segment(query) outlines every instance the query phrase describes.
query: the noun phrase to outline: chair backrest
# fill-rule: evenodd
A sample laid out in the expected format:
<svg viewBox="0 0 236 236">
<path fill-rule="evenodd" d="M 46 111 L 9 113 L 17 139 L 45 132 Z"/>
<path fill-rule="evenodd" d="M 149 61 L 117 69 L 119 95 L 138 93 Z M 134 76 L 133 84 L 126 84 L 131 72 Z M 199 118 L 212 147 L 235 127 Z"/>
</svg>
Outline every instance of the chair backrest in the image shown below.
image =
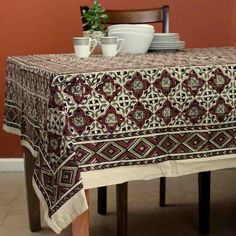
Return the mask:
<svg viewBox="0 0 236 236">
<path fill-rule="evenodd" d="M 163 27 L 162 28 L 162 32 L 167 33 L 169 32 L 169 6 L 166 5 L 160 8 L 150 9 L 130 10 L 106 10 L 106 14 L 109 16 L 109 20 L 106 24 L 137 24 L 152 23 L 161 22 Z M 80 7 L 81 15 L 84 10 L 86 11 L 90 8 L 86 6 L 82 6 Z M 85 25 L 84 30 L 88 30 L 88 29 Z M 85 21 L 83 18 L 83 23 L 85 23 Z"/>
</svg>

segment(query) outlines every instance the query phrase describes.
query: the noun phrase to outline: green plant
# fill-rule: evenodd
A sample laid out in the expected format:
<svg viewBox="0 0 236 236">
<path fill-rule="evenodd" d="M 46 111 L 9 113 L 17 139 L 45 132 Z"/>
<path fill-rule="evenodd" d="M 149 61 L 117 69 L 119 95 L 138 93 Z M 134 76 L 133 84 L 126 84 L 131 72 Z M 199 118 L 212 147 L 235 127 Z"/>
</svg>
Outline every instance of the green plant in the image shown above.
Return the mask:
<svg viewBox="0 0 236 236">
<path fill-rule="evenodd" d="M 105 25 L 108 19 L 108 15 L 107 15 L 99 2 L 99 0 L 95 0 L 91 8 L 89 8 L 86 12 L 85 9 L 82 13 L 82 17 L 85 21 L 86 22 L 82 25 L 85 26 L 87 26 L 88 30 L 93 32 L 94 31 L 100 31 L 104 32 L 105 30 Z"/>
</svg>

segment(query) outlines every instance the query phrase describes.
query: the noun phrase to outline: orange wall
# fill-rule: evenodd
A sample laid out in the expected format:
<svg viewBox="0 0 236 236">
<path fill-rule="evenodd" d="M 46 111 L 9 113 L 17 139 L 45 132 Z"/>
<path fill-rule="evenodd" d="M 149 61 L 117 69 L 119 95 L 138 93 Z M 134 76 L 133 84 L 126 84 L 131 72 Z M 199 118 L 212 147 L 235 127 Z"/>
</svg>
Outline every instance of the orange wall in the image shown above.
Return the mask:
<svg viewBox="0 0 236 236">
<path fill-rule="evenodd" d="M 5 75 L 5 64 L 7 56 L 12 55 L 22 55 L 42 53 L 51 53 L 72 52 L 72 48 L 71 37 L 82 34 L 79 12 L 79 6 L 92 4 L 92 0 L 67 0 L 16 0 L 0 0 L 0 76 L 1 80 L 0 89 L 0 101 L 1 105 L 0 114 L 0 127 L 2 127 L 3 106 Z M 236 32 L 235 28 L 236 22 L 236 0 L 196 0 L 192 1 L 188 0 L 100 0 L 105 8 L 113 9 L 132 8 L 150 8 L 168 4 L 171 8 L 171 17 L 170 28 L 172 32 L 179 32 L 182 39 L 186 41 L 187 47 L 236 46 Z M 21 148 L 19 144 L 19 139 L 13 135 L 7 134 L 0 130 L 0 157 L 15 157 L 21 155 Z"/>
</svg>

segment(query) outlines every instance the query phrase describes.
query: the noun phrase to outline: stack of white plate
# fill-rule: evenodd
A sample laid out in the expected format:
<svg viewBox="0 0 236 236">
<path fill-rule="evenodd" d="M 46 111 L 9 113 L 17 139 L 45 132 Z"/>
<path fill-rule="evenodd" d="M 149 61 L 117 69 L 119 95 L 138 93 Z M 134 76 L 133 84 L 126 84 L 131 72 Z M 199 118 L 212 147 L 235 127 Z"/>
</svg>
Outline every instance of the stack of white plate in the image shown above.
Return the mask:
<svg viewBox="0 0 236 236">
<path fill-rule="evenodd" d="M 130 24 L 122 24 L 118 25 L 113 25 L 108 27 L 108 36 L 121 38 L 124 39 L 124 43 L 122 48 L 119 53 L 128 53 L 132 54 L 145 53 L 147 52 L 153 39 L 154 31 L 154 27 L 150 25 L 144 24 L 134 24 L 136 25 Z"/>
<path fill-rule="evenodd" d="M 149 49 L 152 50 L 180 50 L 184 48 L 185 47 L 185 43 L 184 41 L 180 41 L 178 33 L 155 33 L 153 39 L 153 40 L 151 44 Z"/>
</svg>

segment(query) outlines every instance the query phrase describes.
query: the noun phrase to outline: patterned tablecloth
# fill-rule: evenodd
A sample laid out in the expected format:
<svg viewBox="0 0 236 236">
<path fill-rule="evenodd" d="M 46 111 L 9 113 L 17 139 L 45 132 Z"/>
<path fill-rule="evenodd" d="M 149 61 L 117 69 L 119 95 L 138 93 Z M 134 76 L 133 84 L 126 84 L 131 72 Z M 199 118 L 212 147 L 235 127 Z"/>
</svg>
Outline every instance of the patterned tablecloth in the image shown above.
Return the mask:
<svg viewBox="0 0 236 236">
<path fill-rule="evenodd" d="M 173 163 L 190 163 L 194 160 L 210 161 L 233 159 L 233 163 L 214 168 L 236 167 L 236 47 L 226 48 L 190 49 L 181 52 L 160 54 L 156 53 L 141 55 L 123 55 L 112 58 L 105 58 L 97 54 L 87 59 L 77 59 L 72 54 L 54 55 L 41 55 L 9 57 L 7 63 L 7 73 L 5 102 L 4 129 L 9 132 L 21 135 L 22 144 L 29 148 L 36 158 L 36 162 L 34 174 L 34 187 L 46 210 L 46 218 L 49 225 L 58 233 L 65 227 L 77 216 L 87 209 L 86 199 L 84 195 L 83 180 L 80 173 L 102 173 L 102 170 L 122 170 L 122 168 L 139 168 L 136 174 L 136 180 L 142 177 L 142 167 L 156 166 L 165 163 L 172 163 L 168 168 L 174 168 Z M 205 169 L 211 170 L 214 162 L 210 162 Z M 121 178 L 126 181 L 131 180 L 128 175 Z M 198 172 L 202 168 L 196 168 L 191 172 Z M 104 182 L 109 183 L 111 176 Z M 165 175 L 165 169 L 161 174 Z"/>
</svg>

